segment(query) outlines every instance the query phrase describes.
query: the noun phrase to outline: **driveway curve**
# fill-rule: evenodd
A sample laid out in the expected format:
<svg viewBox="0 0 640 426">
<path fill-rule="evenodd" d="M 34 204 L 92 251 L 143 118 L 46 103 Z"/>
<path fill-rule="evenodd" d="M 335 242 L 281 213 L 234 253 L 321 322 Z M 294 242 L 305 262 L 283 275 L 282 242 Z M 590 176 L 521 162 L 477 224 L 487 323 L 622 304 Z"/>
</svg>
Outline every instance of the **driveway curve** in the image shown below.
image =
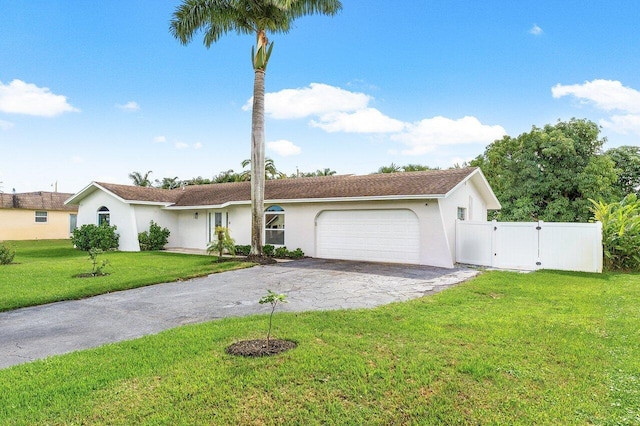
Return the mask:
<svg viewBox="0 0 640 426">
<path fill-rule="evenodd" d="M 161 284 L 102 295 L 81 300 L 60 302 L 0 313 L 0 369 L 43 358 L 144 336 L 182 325 L 202 322 L 228 317 L 241 316 L 269 312 L 258 300 L 270 289 L 278 293 L 286 293 L 290 303 L 281 306 L 280 311 L 296 311 L 369 308 L 397 301 L 404 301 L 437 292 L 475 276 L 479 271 L 467 269 L 449 269 L 421 266 L 311 259 L 293 261 L 215 274 L 186 281 Z"/>
</svg>

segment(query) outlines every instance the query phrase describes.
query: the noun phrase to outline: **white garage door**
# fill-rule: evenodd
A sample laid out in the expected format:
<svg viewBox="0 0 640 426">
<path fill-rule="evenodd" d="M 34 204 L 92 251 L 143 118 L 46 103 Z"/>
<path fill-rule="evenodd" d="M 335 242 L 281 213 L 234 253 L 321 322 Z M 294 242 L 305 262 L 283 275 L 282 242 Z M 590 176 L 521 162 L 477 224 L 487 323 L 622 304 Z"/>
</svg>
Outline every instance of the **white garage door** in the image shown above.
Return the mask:
<svg viewBox="0 0 640 426">
<path fill-rule="evenodd" d="M 418 217 L 411 210 L 350 210 L 348 211 L 324 211 L 318 216 L 316 234 L 317 238 L 316 257 L 320 258 L 405 263 L 419 263 L 420 241 Z"/>
</svg>

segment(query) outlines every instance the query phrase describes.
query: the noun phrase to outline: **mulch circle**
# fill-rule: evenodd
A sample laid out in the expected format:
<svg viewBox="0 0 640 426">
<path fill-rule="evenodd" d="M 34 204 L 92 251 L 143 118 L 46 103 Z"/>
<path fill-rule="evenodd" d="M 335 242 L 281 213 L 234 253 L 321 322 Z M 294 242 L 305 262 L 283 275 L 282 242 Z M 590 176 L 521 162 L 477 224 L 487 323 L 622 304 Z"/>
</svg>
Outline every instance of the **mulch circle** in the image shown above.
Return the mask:
<svg viewBox="0 0 640 426">
<path fill-rule="evenodd" d="M 240 341 L 233 344 L 226 348 L 226 352 L 231 355 L 249 357 L 258 357 L 275 355 L 297 347 L 297 343 L 288 340 L 274 339 L 270 339 L 268 347 L 267 346 L 267 339 L 258 339 L 254 340 L 250 340 Z"/>
</svg>

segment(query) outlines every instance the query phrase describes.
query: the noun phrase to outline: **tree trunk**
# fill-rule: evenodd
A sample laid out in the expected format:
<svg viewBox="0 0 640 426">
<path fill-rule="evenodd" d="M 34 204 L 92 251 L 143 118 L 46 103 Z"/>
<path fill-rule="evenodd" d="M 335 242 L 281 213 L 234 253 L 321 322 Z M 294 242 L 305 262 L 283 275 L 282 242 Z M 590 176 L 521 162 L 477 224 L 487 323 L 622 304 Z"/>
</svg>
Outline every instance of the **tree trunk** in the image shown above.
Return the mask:
<svg viewBox="0 0 640 426">
<path fill-rule="evenodd" d="M 252 121 L 251 156 L 251 208 L 252 216 L 251 239 L 251 255 L 263 256 L 263 241 L 262 237 L 263 229 L 264 207 L 265 165 L 265 129 L 264 120 L 265 73 L 263 69 L 256 69 L 255 72 L 253 98 Z"/>
</svg>

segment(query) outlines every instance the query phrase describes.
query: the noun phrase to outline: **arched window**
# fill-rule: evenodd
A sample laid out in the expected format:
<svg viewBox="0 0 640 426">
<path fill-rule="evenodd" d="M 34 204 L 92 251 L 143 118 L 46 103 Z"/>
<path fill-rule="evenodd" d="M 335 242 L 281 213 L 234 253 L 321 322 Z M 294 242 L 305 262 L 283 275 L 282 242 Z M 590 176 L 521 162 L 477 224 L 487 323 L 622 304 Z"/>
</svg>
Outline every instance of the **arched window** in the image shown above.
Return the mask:
<svg viewBox="0 0 640 426">
<path fill-rule="evenodd" d="M 104 224 L 108 226 L 110 225 L 110 213 L 108 208 L 104 206 L 103 206 L 98 209 L 98 224 L 99 226 Z"/>
<path fill-rule="evenodd" d="M 265 243 L 273 245 L 284 245 L 285 220 L 284 209 L 279 206 L 276 205 L 268 207 L 265 211 Z"/>
</svg>

